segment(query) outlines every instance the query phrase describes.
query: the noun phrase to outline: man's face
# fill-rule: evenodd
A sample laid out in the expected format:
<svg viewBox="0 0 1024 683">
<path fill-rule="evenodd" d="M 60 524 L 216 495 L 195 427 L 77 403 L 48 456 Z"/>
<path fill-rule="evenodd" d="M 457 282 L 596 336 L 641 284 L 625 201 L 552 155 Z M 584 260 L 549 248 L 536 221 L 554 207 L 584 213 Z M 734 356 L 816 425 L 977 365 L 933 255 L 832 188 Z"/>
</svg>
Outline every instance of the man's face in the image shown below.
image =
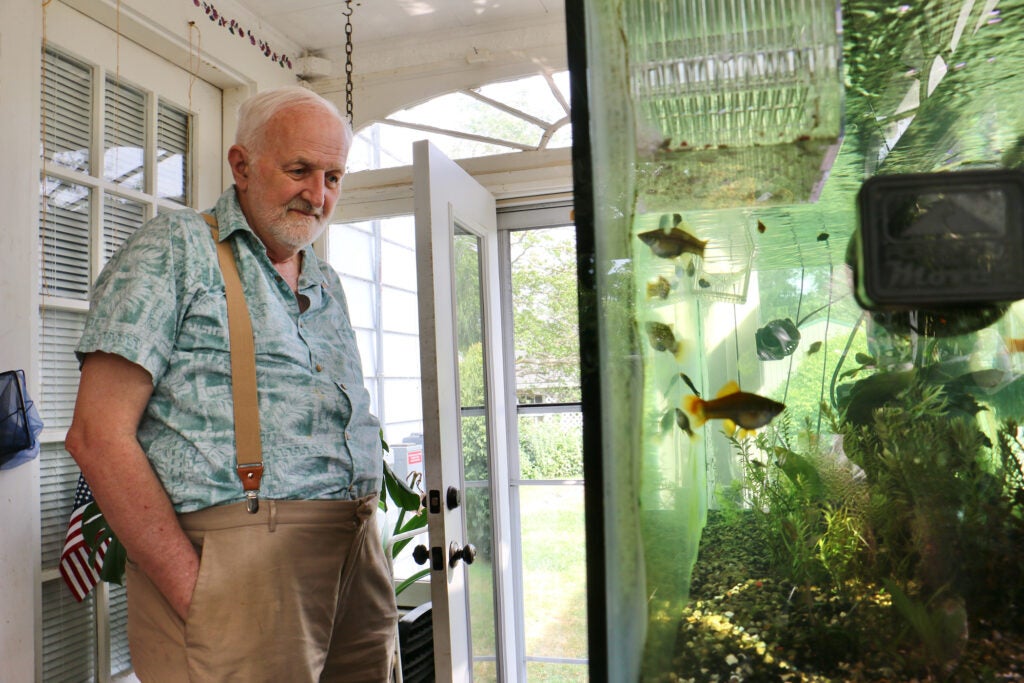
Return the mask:
<svg viewBox="0 0 1024 683">
<path fill-rule="evenodd" d="M 265 244 L 271 256 L 286 256 L 298 251 L 316 239 L 326 226 L 340 194 L 340 186 L 348 151 L 345 146 L 343 124 L 328 112 L 309 106 L 297 106 L 278 113 L 265 127 L 263 147 L 256 154 L 235 145 L 229 154 L 242 209 L 252 228 Z"/>
</svg>

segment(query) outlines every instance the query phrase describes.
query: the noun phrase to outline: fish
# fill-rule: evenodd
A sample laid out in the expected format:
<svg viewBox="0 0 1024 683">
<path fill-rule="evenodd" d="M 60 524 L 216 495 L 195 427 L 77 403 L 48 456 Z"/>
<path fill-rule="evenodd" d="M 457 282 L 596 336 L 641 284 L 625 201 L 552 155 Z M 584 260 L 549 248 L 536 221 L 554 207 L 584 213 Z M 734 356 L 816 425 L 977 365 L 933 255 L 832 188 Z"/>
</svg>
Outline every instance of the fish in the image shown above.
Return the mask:
<svg viewBox="0 0 1024 683">
<path fill-rule="evenodd" d="M 683 410 L 693 417 L 692 423 L 694 427 L 699 427 L 710 419 L 723 419 L 726 434 L 735 435 L 738 429 L 740 438 L 751 435 L 758 429 L 767 425 L 786 408 L 784 404 L 756 394 L 741 391 L 736 381 L 729 381 L 722 388 L 714 399 L 704 400 L 696 396 L 688 395 L 683 398 Z"/>
<path fill-rule="evenodd" d="M 711 283 L 707 280 L 703 278 L 702 278 L 697 281 L 700 288 L 707 288 L 711 287 Z"/>
<path fill-rule="evenodd" d="M 657 298 L 664 299 L 668 297 L 671 289 L 671 284 L 664 276 L 659 276 L 655 281 L 646 283 L 647 298 Z"/>
<path fill-rule="evenodd" d="M 819 351 L 822 346 L 822 341 L 815 341 L 808 347 L 807 355 L 812 355 Z"/>
<path fill-rule="evenodd" d="M 699 398 L 701 394 L 696 388 L 694 384 L 690 378 L 684 373 L 679 373 L 680 378 L 681 378 L 695 395 Z"/>
<path fill-rule="evenodd" d="M 817 237 L 817 241 L 825 241 L 829 240 L 830 236 L 829 233 L 825 232 L 821 232 Z"/>
<path fill-rule="evenodd" d="M 677 426 L 688 435 L 692 437 L 694 433 L 690 425 L 690 422 L 688 417 L 684 411 L 677 407 L 675 410 L 675 418 Z"/>
<path fill-rule="evenodd" d="M 672 214 L 673 226 L 666 232 L 666 219 L 664 215 L 659 228 L 638 234 L 638 238 L 650 247 L 652 251 L 656 256 L 664 258 L 673 258 L 685 253 L 689 253 L 703 257 L 707 241 L 700 240 L 690 233 L 679 228 L 683 223 L 681 214 Z"/>
<path fill-rule="evenodd" d="M 1024 338 L 1011 338 L 1006 340 L 1007 344 L 1007 348 L 1010 353 L 1017 353 L 1024 352 Z"/>
<path fill-rule="evenodd" d="M 696 272 L 696 266 L 694 260 L 690 259 L 688 263 L 686 268 L 686 272 L 687 276 L 692 278 Z"/>
<path fill-rule="evenodd" d="M 682 354 L 683 349 L 683 345 L 675 336 L 671 326 L 660 322 L 648 321 L 645 326 L 649 341 L 652 347 L 658 351 L 668 351 L 674 355 L 678 360 Z"/>
<path fill-rule="evenodd" d="M 758 232 L 762 234 L 766 232 L 767 228 L 763 222 L 759 220 L 758 220 L 757 224 L 757 228 Z"/>
</svg>

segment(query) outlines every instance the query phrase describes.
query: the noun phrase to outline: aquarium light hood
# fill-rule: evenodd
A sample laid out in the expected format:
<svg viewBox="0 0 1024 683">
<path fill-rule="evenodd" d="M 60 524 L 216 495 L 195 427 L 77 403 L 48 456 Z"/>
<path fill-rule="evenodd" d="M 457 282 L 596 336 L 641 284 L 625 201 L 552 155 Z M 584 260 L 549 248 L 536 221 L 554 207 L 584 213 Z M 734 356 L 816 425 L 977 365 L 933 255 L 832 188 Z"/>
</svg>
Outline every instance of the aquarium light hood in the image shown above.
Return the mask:
<svg viewBox="0 0 1024 683">
<path fill-rule="evenodd" d="M 835 0 L 775 0 L 768 3 L 752 0 L 724 3 L 707 0 L 642 0 L 626 4 L 630 86 L 637 130 L 639 199 L 649 211 L 781 205 L 816 201 L 842 139 L 843 106 L 841 21 Z"/>
</svg>

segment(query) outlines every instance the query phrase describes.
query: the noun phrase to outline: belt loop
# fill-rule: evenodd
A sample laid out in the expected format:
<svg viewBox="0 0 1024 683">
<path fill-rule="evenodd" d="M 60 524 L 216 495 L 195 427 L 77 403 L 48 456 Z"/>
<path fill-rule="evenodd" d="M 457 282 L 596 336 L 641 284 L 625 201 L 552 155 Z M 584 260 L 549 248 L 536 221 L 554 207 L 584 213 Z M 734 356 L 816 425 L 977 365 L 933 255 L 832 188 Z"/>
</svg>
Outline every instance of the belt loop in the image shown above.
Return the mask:
<svg viewBox="0 0 1024 683">
<path fill-rule="evenodd" d="M 377 501 L 378 499 L 376 494 L 371 494 L 358 500 L 357 510 L 356 511 L 357 523 L 365 522 L 374 515 L 377 508 Z"/>
<path fill-rule="evenodd" d="M 268 502 L 270 508 L 268 522 L 268 528 L 271 533 L 275 532 L 276 528 L 277 518 L 277 509 L 276 500 L 269 500 Z"/>
</svg>

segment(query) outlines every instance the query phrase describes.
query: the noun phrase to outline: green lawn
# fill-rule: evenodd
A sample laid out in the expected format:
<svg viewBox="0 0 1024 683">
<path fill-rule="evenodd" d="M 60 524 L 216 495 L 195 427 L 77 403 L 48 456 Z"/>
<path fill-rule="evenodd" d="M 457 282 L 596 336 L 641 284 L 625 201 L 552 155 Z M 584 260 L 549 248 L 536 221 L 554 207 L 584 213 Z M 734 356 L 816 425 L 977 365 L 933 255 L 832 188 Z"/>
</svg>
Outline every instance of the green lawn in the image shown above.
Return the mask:
<svg viewBox="0 0 1024 683">
<path fill-rule="evenodd" d="M 527 657 L 547 657 L 581 659 L 587 658 L 587 640 L 583 492 L 580 486 L 524 486 L 520 487 L 521 524 L 523 541 L 523 577 L 526 651 Z M 473 649 L 476 657 L 494 655 L 493 590 L 491 565 L 478 560 L 470 569 L 470 585 Z M 542 662 L 527 662 L 528 681 L 563 682 L 588 680 L 586 665 Z M 496 681 L 494 663 L 485 661 L 474 665 L 474 678 L 478 681 Z"/>
</svg>

